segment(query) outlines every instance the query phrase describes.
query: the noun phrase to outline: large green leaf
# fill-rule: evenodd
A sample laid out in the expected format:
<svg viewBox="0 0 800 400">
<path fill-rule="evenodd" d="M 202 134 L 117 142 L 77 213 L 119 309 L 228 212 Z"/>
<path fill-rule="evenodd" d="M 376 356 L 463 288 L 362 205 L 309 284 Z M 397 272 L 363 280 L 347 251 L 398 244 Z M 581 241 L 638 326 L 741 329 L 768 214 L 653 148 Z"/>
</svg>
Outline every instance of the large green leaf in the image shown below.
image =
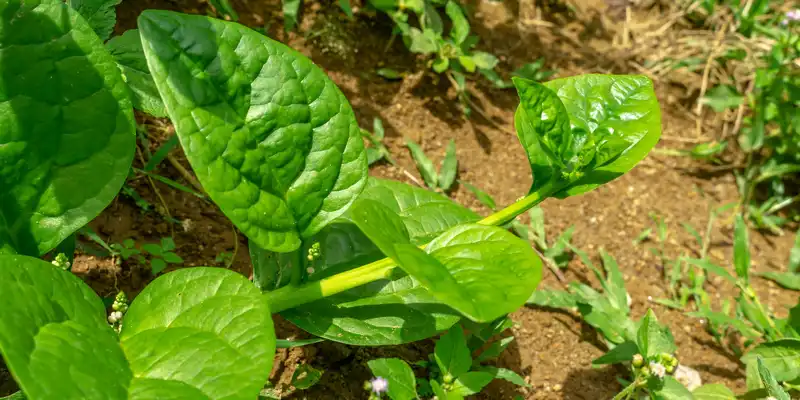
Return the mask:
<svg viewBox="0 0 800 400">
<path fill-rule="evenodd" d="M 38 256 L 52 249 L 100 213 L 115 196 L 127 176 L 134 152 L 134 120 L 125 85 L 113 59 L 82 17 L 63 3 L 55 1 L 45 2 L 0 1 L 0 130 L 0 251 Z"/>
<path fill-rule="evenodd" d="M 100 39 L 104 41 L 108 39 L 112 32 L 116 23 L 116 17 L 115 8 L 122 0 L 67 0 L 66 2 L 83 16 Z"/>
<path fill-rule="evenodd" d="M 139 30 L 127 30 L 123 35 L 114 37 L 106 43 L 106 47 L 117 62 L 124 76 L 126 82 L 131 92 L 134 107 L 156 117 L 166 117 L 167 113 L 149 70 L 143 51 Z"/>
<path fill-rule="evenodd" d="M 667 326 L 659 324 L 653 311 L 649 309 L 641 322 L 637 335 L 637 343 L 642 355 L 648 358 L 663 353 L 673 354 L 677 348 L 670 330 Z"/>
<path fill-rule="evenodd" d="M 117 342 L 116 335 L 106 322 L 104 306 L 99 297 L 77 277 L 42 260 L 24 256 L 0 256 L 0 290 L 4 303 L 0 310 L 0 350 L 12 374 L 29 399 L 127 399 L 127 386 L 133 375 Z"/>
<path fill-rule="evenodd" d="M 146 11 L 138 18 L 142 41 L 149 67 L 188 159 L 204 188 L 225 214 L 258 246 L 271 251 L 285 252 L 298 249 L 302 238 L 309 238 L 346 211 L 366 184 L 367 162 L 360 131 L 349 103 L 332 81 L 306 57 L 278 42 L 236 23 L 163 11 Z"/>
<path fill-rule="evenodd" d="M 450 229 L 432 241 L 427 247 L 429 254 L 410 243 L 396 230 L 385 230 L 384 224 L 387 208 L 376 202 L 369 200 L 357 203 L 359 218 L 354 218 L 354 222 L 382 251 L 397 261 L 402 269 L 421 283 L 439 300 L 477 322 L 488 322 L 515 310 L 527 300 L 541 279 L 541 262 L 527 242 L 500 228 L 475 224 L 463 224 Z"/>
<path fill-rule="evenodd" d="M 653 385 L 651 382 L 657 381 L 653 379 L 648 380 L 648 387 L 650 389 L 653 400 L 694 400 L 692 393 L 682 384 L 673 377 L 667 374 L 658 384 Z"/>
<path fill-rule="evenodd" d="M 531 162 L 534 181 L 531 192 L 536 191 L 553 178 L 561 180 L 561 190 L 553 196 L 562 198 L 587 192 L 626 173 L 645 157 L 658 141 L 661 131 L 660 109 L 650 80 L 642 76 L 584 75 L 553 80 L 542 85 L 522 78 L 513 78 L 521 100 L 515 118 L 518 134 Z"/>
<path fill-rule="evenodd" d="M 800 340 L 796 339 L 783 339 L 772 342 L 762 343 L 758 345 L 742 357 L 742 362 L 746 365 L 748 370 L 757 368 L 757 358 L 761 357 L 764 363 L 778 381 L 790 381 L 800 377 Z"/>
<path fill-rule="evenodd" d="M 391 279 L 378 281 L 280 313 L 288 320 L 312 334 L 343 343 L 362 345 L 391 345 L 425 339 L 447 329 L 460 319 L 460 315 L 452 309 L 442 304 L 416 280 L 396 268 Z M 404 223 L 413 243 L 422 245 L 452 226 L 479 220 L 478 215 L 444 196 L 399 182 L 371 178 L 360 198 L 377 201 L 398 214 Z M 340 218 L 306 241 L 303 254 L 315 243 L 320 244 L 320 255 L 306 264 L 307 281 L 315 281 L 384 258 L 384 254 L 352 223 L 344 218 Z"/>
<path fill-rule="evenodd" d="M 735 400 L 736 398 L 735 394 L 725 386 L 721 384 L 706 384 L 700 387 L 699 387 L 692 391 L 693 400 Z"/>
<path fill-rule="evenodd" d="M 269 308 L 257 288 L 241 275 L 219 268 L 194 268 L 171 273 L 158 278 L 137 297 L 126 314 L 120 340 L 106 322 L 104 305 L 100 298 L 77 277 L 44 261 L 24 256 L 0 256 L 0 288 L 5 304 L 0 310 L 0 350 L 25 394 L 32 399 L 68 398 L 83 399 L 251 399 L 256 397 L 269 375 L 275 350 L 275 340 Z"/>
<path fill-rule="evenodd" d="M 189 393 L 204 394 L 207 398 L 230 399 L 251 399 L 256 398 L 269 376 L 275 351 L 275 337 L 269 308 L 259 290 L 244 277 L 234 272 L 219 268 L 193 268 L 175 271 L 156 279 L 138 295 L 125 316 L 120 342 L 136 379 L 134 387 L 143 391 L 169 392 L 173 388 L 186 388 L 186 396 L 193 398 Z"/>
</svg>

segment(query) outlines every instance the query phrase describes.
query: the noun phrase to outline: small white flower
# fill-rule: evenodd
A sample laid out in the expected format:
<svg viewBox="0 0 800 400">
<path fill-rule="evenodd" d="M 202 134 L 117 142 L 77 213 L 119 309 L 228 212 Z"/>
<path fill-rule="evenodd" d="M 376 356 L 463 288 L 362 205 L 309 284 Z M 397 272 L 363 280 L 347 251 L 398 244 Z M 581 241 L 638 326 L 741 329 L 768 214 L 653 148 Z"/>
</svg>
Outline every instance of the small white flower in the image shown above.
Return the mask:
<svg viewBox="0 0 800 400">
<path fill-rule="evenodd" d="M 370 380 L 371 389 L 373 393 L 378 394 L 385 393 L 388 389 L 389 382 L 385 378 L 381 377 L 376 377 Z"/>
<path fill-rule="evenodd" d="M 315 271 L 316 270 L 312 267 L 308 267 L 307 269 L 307 273 L 310 275 L 314 273 Z"/>
<path fill-rule="evenodd" d="M 650 362 L 649 364 L 649 368 L 653 375 L 658 376 L 656 377 L 662 378 L 664 377 L 666 373 L 666 369 L 662 364 L 654 362 Z"/>
<path fill-rule="evenodd" d="M 123 314 L 119 311 L 114 311 L 109 315 L 108 319 L 109 323 L 114 324 L 121 320 L 123 318 Z"/>
</svg>

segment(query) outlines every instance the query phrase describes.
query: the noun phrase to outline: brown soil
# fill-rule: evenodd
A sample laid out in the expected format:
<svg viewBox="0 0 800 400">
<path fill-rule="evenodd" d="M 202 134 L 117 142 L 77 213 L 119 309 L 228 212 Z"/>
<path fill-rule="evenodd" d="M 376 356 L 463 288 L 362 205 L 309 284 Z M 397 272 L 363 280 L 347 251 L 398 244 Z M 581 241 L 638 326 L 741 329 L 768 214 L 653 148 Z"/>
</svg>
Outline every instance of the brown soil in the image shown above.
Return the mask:
<svg viewBox="0 0 800 400">
<path fill-rule="evenodd" d="M 531 180 L 527 161 L 517 139 L 495 126 L 513 131 L 513 113 L 518 101 L 513 90 L 499 91 L 480 81 L 473 82 L 474 99 L 494 121 L 475 114 L 469 121 L 463 118 L 452 88 L 408 53 L 398 39 L 385 51 L 392 30 L 386 17 L 359 13 L 352 21 L 343 16 L 333 1 L 305 2 L 299 33 L 283 33 L 280 1 L 274 0 L 234 1 L 242 21 L 303 52 L 324 69 L 348 97 L 362 126 L 371 126 L 373 117 L 381 117 L 387 130 L 387 143 L 401 166 L 379 165 L 370 170 L 372 175 L 408 181 L 402 170 L 416 171 L 403 145 L 405 137 L 414 138 L 438 162 L 449 139 L 457 140 L 460 178 L 484 189 L 501 204 L 509 204 L 526 192 Z M 627 175 L 586 195 L 543 203 L 549 236 L 575 224 L 574 244 L 594 254 L 601 247 L 617 257 L 633 300 L 632 315 L 637 319 L 650 307 L 674 330 L 681 362 L 700 371 L 704 382 L 724 383 L 739 393 L 744 391 L 744 371 L 734 356 L 715 344 L 698 321 L 647 300 L 666 296 L 660 263 L 645 247 L 631 242 L 650 223 L 649 212 L 665 217 L 671 231 L 666 250 L 672 256 L 693 252 L 692 238 L 681 228 L 681 221 L 705 227 L 709 207 L 737 200 L 737 192 L 732 175 L 705 175 L 692 172 L 703 166 L 690 161 L 653 154 Z M 540 17 L 564 28 L 556 30 L 529 23 L 536 13 L 531 1 L 509 2 L 480 1 L 471 3 L 473 28 L 482 39 L 481 46 L 499 56 L 501 70 L 508 71 L 543 56 L 560 77 L 590 72 L 637 73 L 626 64 L 625 52 L 614 48 L 615 33 L 604 13 L 604 1 L 573 1 L 573 8 L 547 7 Z M 512 399 L 517 394 L 526 399 L 609 399 L 621 389 L 615 378 L 619 372 L 612 368 L 593 369 L 590 361 L 604 353 L 597 334 L 569 313 L 525 307 L 512 315 L 516 340 L 496 364 L 520 373 L 533 387 L 525 390 L 503 382 L 494 382 L 475 399 Z M 220 252 L 236 252 L 232 268 L 246 275 L 251 274 L 246 240 L 212 204 L 155 182 L 170 216 L 185 223 L 171 225 L 157 212 L 143 213 L 130 198 L 121 196 L 90 225 L 111 244 L 131 237 L 139 244 L 173 236 L 186 267 L 221 264 L 214 260 Z M 379 348 L 360 348 L 329 342 L 278 353 L 271 381 L 286 384 L 298 364 L 306 363 L 325 370 L 321 382 L 310 390 L 294 393 L 288 398 L 335 399 L 366 399 L 362 384 L 370 375 L 365 361 L 380 357 L 399 357 L 411 361 L 424 360 L 433 347 L 431 340 L 407 345 Z M 87 254 L 76 258 L 75 271 L 104 297 L 122 289 L 135 295 L 151 279 L 148 272 L 137 266 Z M 671 84 L 655 84 L 662 103 L 664 138 L 684 138 L 693 136 L 696 124 L 685 116 L 692 100 Z M 754 270 L 776 270 L 784 267 L 792 239 L 751 233 Z M 147 8 L 174 9 L 190 13 L 206 13 L 207 5 L 196 1 L 130 0 L 120 4 L 117 34 L 134 27 L 137 14 Z M 798 296 L 759 279 L 754 284 L 763 301 L 781 314 Z M 732 258 L 731 221 L 722 221 L 715 227 L 711 255 L 717 262 L 730 264 Z M 463 187 L 457 187 L 449 194 L 457 201 L 484 213 L 489 212 Z M 143 118 L 156 147 L 171 129 L 163 122 Z M 575 260 L 568 267 L 567 279 L 594 282 L 587 268 Z M 130 183 L 150 204 L 162 204 L 146 180 L 140 179 Z M 389 82 L 373 73 L 383 65 L 408 73 L 404 80 Z M 277 316 L 278 337 L 304 337 L 302 332 Z M 709 290 L 717 299 L 733 296 L 733 287 L 714 279 Z M 188 184 L 166 161 L 157 172 Z M 560 284 L 549 272 L 541 286 L 559 289 Z M 659 147 L 674 148 L 682 143 L 663 140 Z M 172 154 L 188 167 L 179 149 Z"/>
</svg>

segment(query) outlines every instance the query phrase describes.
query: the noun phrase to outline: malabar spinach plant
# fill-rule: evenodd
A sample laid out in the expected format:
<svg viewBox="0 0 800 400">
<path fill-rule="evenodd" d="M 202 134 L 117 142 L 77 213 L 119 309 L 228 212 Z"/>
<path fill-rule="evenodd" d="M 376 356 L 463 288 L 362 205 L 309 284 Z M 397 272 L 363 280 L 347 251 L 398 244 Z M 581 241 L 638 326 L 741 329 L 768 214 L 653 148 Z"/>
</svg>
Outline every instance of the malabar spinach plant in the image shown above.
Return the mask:
<svg viewBox="0 0 800 400">
<path fill-rule="evenodd" d="M 139 37 L 151 76 L 188 159 L 206 193 L 250 240 L 255 282 L 226 269 L 201 267 L 167 273 L 149 284 L 124 311 L 112 313 L 114 330 L 108 325 L 102 300 L 74 275 L 36 257 L 52 249 L 91 219 L 113 198 L 127 174 L 134 146 L 133 123 L 128 91 L 114 61 L 82 16 L 57 0 L 0 1 L 0 127 L 0 177 L 3 185 L 0 233 L 0 284 L 6 304 L 0 310 L 0 351 L 25 395 L 35 400 L 56 397 L 93 399 L 180 398 L 257 398 L 269 375 L 276 344 L 270 313 L 278 313 L 305 330 L 327 340 L 362 345 L 396 344 L 432 337 L 461 321 L 491 322 L 515 310 L 529 298 L 541 279 L 541 263 L 527 242 L 499 227 L 549 197 L 562 198 L 587 192 L 626 173 L 647 155 L 660 136 L 660 113 L 650 80 L 643 77 L 590 75 L 560 79 L 542 84 L 518 78 L 513 81 L 521 97 L 515 120 L 521 142 L 529 158 L 534 177 L 530 191 L 518 201 L 484 218 L 432 191 L 367 177 L 367 157 L 354 113 L 341 91 L 305 56 L 237 23 L 164 11 L 146 11 L 138 18 Z"/>
</svg>

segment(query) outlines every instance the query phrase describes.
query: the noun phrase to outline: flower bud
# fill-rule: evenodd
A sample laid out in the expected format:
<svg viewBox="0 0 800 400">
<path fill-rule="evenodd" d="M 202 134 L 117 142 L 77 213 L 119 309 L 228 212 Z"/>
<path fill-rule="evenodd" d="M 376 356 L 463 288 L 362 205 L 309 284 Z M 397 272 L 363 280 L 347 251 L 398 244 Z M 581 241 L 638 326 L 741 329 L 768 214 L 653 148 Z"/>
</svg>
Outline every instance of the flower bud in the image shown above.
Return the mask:
<svg viewBox="0 0 800 400">
<path fill-rule="evenodd" d="M 443 377 L 443 381 L 445 384 L 449 384 L 452 383 L 454 378 L 453 377 L 450 373 L 446 373 Z"/>
<path fill-rule="evenodd" d="M 642 366 L 644 361 L 643 356 L 640 354 L 636 354 L 633 356 L 632 365 L 637 368 L 638 368 Z"/>
</svg>

